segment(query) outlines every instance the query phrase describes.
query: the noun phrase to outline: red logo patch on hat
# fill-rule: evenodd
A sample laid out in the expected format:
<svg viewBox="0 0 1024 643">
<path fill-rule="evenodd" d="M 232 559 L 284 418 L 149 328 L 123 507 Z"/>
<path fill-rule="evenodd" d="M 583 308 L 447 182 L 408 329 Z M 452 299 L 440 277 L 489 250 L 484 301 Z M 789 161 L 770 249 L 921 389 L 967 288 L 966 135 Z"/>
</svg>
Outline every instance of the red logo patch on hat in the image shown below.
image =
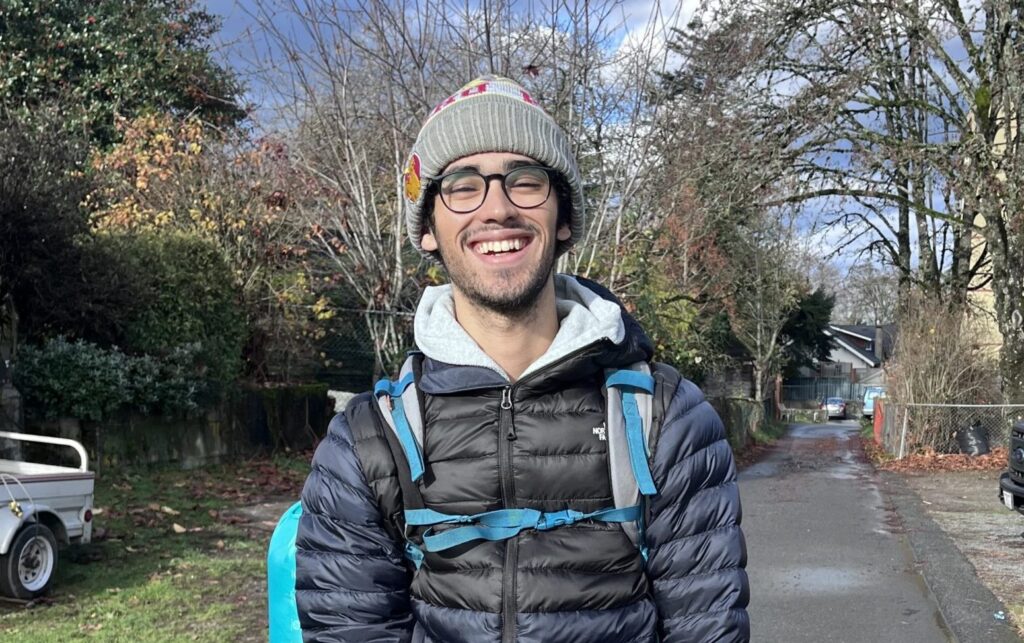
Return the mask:
<svg viewBox="0 0 1024 643">
<path fill-rule="evenodd" d="M 431 112 L 427 119 L 428 123 L 435 116 L 446 108 L 458 102 L 475 97 L 490 94 L 497 94 L 517 99 L 525 103 L 543 110 L 528 92 L 516 83 L 508 79 L 491 77 L 472 81 L 439 103 Z"/>
<path fill-rule="evenodd" d="M 404 187 L 405 197 L 412 203 L 417 203 L 421 192 L 420 157 L 414 153 L 410 157 L 403 174 Z"/>
</svg>

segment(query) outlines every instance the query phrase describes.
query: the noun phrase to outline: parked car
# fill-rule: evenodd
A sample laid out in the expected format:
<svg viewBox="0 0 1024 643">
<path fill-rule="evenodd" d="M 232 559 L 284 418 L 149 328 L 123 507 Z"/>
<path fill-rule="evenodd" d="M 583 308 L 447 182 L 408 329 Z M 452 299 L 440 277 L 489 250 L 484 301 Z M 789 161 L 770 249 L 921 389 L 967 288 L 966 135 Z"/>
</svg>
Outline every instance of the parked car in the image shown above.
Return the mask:
<svg viewBox="0 0 1024 643">
<path fill-rule="evenodd" d="M 872 418 L 874 414 L 874 401 L 876 397 L 885 397 L 885 391 L 884 387 L 872 386 L 874 387 L 867 387 L 864 392 L 862 413 L 865 418 Z"/>
<path fill-rule="evenodd" d="M 825 410 L 829 420 L 835 417 L 846 419 L 847 415 L 847 409 L 845 399 L 838 397 L 830 397 L 821 403 L 820 409 Z"/>
<path fill-rule="evenodd" d="M 49 589 L 57 569 L 59 544 L 89 543 L 92 531 L 94 474 L 88 470 L 88 457 L 83 446 L 77 441 L 61 438 L 0 431 L 0 439 L 56 445 L 73 449 L 79 455 L 79 467 L 71 467 L 16 460 L 0 459 L 0 578 L 0 593 L 12 598 L 26 600 L 45 594 Z"/>
<path fill-rule="evenodd" d="M 1024 421 L 1018 421 L 1012 427 L 1009 452 L 1008 470 L 1000 476 L 1000 495 L 1002 503 L 1009 509 L 1024 513 Z"/>
</svg>

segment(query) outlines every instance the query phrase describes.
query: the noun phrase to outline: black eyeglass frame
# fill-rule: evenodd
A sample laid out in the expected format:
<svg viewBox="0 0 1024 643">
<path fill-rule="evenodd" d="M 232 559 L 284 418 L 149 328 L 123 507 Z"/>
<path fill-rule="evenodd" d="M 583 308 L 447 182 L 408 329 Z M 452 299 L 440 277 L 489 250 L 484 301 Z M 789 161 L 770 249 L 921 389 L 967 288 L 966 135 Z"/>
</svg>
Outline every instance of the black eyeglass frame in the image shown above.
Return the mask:
<svg viewBox="0 0 1024 643">
<path fill-rule="evenodd" d="M 508 200 L 519 209 L 537 209 L 547 203 L 551 196 L 555 182 L 558 176 L 558 170 L 550 167 L 539 165 L 523 165 L 511 169 L 505 173 L 494 173 L 485 175 L 473 169 L 461 169 L 438 176 L 431 180 L 431 186 L 434 190 L 435 195 L 439 196 L 447 209 L 456 214 L 469 214 L 479 209 L 485 202 L 489 193 L 491 182 L 496 179 L 500 179 L 503 193 Z M 484 179 L 484 192 L 479 204 L 471 209 L 463 210 L 453 208 L 445 197 L 441 185 L 444 179 L 457 174 L 474 174 Z M 535 205 L 527 206 L 520 206 L 511 196 L 505 181 L 509 175 L 522 170 L 541 170 L 545 172 L 548 182 L 545 198 Z"/>
</svg>

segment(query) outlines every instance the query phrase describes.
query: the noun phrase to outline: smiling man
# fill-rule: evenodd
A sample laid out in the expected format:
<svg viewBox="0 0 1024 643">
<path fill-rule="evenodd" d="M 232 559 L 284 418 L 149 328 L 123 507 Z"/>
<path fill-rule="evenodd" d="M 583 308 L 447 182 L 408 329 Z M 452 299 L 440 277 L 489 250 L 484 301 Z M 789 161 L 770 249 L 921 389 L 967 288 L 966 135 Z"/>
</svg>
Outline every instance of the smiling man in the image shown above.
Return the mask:
<svg viewBox="0 0 1024 643">
<path fill-rule="evenodd" d="M 735 465 L 719 419 L 698 389 L 668 366 L 652 362 L 652 343 L 610 293 L 591 281 L 554 273 L 555 262 L 584 232 L 583 184 L 566 135 L 520 85 L 500 77 L 475 80 L 436 106 L 421 129 L 403 176 L 409 236 L 415 248 L 445 267 L 451 284 L 425 290 L 414 320 L 416 347 L 396 381 L 383 381 L 335 417 L 317 452 L 302 497 L 303 513 L 296 542 L 296 597 L 305 641 L 393 642 L 616 643 L 749 640 L 748 590 Z"/>
</svg>

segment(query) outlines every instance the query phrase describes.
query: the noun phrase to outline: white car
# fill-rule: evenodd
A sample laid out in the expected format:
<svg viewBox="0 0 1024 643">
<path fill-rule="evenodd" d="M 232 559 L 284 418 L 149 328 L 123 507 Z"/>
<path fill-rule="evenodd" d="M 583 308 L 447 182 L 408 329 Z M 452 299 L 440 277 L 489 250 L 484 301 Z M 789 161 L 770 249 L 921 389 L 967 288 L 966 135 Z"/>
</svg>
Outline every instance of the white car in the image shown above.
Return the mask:
<svg viewBox="0 0 1024 643">
<path fill-rule="evenodd" d="M 836 417 L 843 419 L 847 417 L 846 403 L 844 399 L 840 397 L 830 397 L 820 404 L 820 410 L 825 410 L 828 418 L 829 419 Z"/>
<path fill-rule="evenodd" d="M 88 457 L 83 446 L 77 441 L 61 438 L 0 431 L 0 439 L 50 444 L 71 448 L 77 452 L 80 463 L 77 468 L 16 460 L 0 459 L 0 593 L 15 599 L 30 599 L 45 594 L 49 589 L 57 568 L 59 544 L 86 543 L 91 540 L 95 473 L 88 471 Z"/>
</svg>

